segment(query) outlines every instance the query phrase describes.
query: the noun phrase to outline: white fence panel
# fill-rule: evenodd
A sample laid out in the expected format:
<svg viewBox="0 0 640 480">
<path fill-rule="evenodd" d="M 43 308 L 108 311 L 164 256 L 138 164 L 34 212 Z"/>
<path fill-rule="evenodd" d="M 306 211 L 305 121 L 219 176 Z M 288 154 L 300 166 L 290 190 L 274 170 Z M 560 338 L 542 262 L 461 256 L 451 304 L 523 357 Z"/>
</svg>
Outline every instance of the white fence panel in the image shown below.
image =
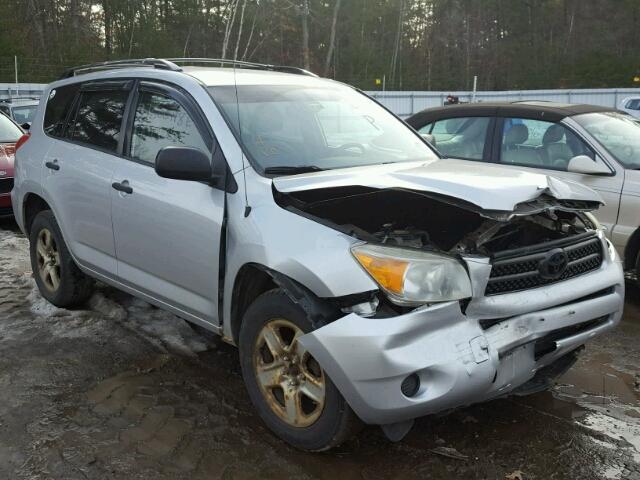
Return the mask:
<svg viewBox="0 0 640 480">
<path fill-rule="evenodd" d="M 563 103 L 583 103 L 612 107 L 618 107 L 623 99 L 629 96 L 640 95 L 640 88 L 628 88 L 624 89 L 582 89 L 560 90 L 530 90 L 508 91 L 486 91 L 476 92 L 475 102 L 489 102 L 504 101 L 509 102 L 531 100 L 549 101 Z M 470 102 L 473 94 L 467 91 L 451 91 L 429 92 L 420 91 L 392 92 L 370 91 L 368 94 L 375 98 L 399 116 L 406 117 L 424 109 L 443 105 L 448 95 L 458 96 L 461 102 Z"/>
<path fill-rule="evenodd" d="M 627 88 L 623 89 L 592 89 L 544 90 L 488 91 L 476 92 L 475 102 L 510 101 L 538 100 L 565 103 L 582 103 L 614 107 L 618 107 L 623 99 L 629 96 L 640 95 L 640 88 Z M 468 91 L 369 91 L 368 94 L 375 98 L 396 114 L 402 117 L 406 117 L 424 109 L 443 105 L 448 95 L 455 95 L 463 102 L 470 102 L 473 94 Z M 0 83 L 0 99 L 12 96 L 39 96 L 45 88 L 46 84 L 36 84 L 22 83 L 18 85 L 9 83 Z"/>
</svg>

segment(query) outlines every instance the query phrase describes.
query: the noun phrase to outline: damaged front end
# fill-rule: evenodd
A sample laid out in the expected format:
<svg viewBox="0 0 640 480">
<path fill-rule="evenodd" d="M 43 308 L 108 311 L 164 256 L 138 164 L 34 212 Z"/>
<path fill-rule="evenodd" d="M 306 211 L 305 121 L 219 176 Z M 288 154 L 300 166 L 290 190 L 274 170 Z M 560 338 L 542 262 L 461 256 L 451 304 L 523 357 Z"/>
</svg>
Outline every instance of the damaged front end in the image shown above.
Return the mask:
<svg viewBox="0 0 640 480">
<path fill-rule="evenodd" d="M 416 417 L 506 395 L 539 391 L 574 362 L 576 353 L 588 339 L 611 328 L 621 319 L 624 288 L 621 264 L 590 212 L 601 204 L 597 196 L 562 197 L 557 190 L 537 188 L 505 209 L 495 202 L 474 202 L 471 196 L 456 198 L 428 188 L 411 189 L 396 185 L 388 186 L 324 182 L 319 188 L 274 184 L 274 197 L 280 206 L 347 234 L 358 240 L 351 249 L 355 259 L 381 288 L 373 300 L 342 310 L 349 314 L 299 338 L 302 345 L 312 353 L 363 422 L 382 425 L 391 439 L 400 439 Z"/>
</svg>

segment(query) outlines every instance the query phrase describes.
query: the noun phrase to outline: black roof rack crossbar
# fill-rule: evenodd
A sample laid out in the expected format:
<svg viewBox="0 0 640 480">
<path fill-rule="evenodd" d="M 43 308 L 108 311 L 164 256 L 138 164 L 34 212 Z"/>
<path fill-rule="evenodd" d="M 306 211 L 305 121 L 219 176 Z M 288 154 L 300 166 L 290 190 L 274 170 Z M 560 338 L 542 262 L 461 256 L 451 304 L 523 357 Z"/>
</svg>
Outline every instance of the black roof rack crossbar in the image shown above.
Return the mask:
<svg viewBox="0 0 640 480">
<path fill-rule="evenodd" d="M 267 64 L 228 59 L 204 58 L 170 58 L 166 60 L 175 64 L 219 64 L 220 66 L 227 65 L 235 66 L 241 68 L 264 70 L 287 73 L 311 76 L 317 77 L 317 75 L 307 70 L 298 67 Z"/>
<path fill-rule="evenodd" d="M 173 71 L 181 71 L 182 69 L 175 64 L 165 59 L 147 58 L 143 59 L 133 59 L 109 61 L 83 65 L 71 68 L 64 72 L 60 79 L 70 78 L 77 75 L 91 72 L 121 68 L 138 67 L 147 67 Z"/>
</svg>

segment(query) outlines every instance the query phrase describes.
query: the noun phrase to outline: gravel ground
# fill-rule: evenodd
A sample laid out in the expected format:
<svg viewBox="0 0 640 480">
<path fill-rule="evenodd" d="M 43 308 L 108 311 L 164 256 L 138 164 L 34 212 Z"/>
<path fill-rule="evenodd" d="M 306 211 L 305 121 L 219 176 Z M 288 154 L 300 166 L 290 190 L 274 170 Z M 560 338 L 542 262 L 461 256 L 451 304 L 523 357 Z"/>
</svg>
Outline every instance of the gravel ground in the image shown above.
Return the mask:
<svg viewBox="0 0 640 480">
<path fill-rule="evenodd" d="M 640 291 L 630 282 L 624 320 L 617 330 L 591 343 L 575 367 L 563 377 L 553 391 L 527 397 L 494 401 L 439 416 L 420 419 L 410 434 L 399 444 L 388 443 L 378 428 L 369 427 L 346 445 L 325 454 L 305 454 L 288 447 L 268 432 L 254 412 L 245 393 L 234 348 L 209 335 L 194 330 L 184 321 L 106 286 L 101 285 L 83 310 L 69 311 L 55 308 L 41 298 L 31 277 L 26 240 L 11 222 L 0 223 L 0 479 L 244 479 L 256 478 L 384 479 L 388 478 L 479 479 L 640 479 Z"/>
</svg>

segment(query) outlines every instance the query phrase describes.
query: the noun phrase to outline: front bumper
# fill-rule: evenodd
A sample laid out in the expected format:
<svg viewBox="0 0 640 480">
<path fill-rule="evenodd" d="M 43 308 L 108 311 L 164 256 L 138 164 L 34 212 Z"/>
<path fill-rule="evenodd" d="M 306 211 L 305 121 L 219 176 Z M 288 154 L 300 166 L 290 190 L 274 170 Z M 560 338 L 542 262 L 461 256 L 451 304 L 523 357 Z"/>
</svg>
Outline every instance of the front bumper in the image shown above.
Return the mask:
<svg viewBox="0 0 640 480">
<path fill-rule="evenodd" d="M 407 314 L 391 318 L 364 318 L 352 313 L 298 339 L 319 362 L 356 413 L 364 422 L 372 424 L 390 424 L 502 396 L 511 392 L 534 377 L 536 372 L 584 344 L 587 340 L 612 328 L 621 320 L 624 301 L 624 280 L 622 266 L 611 245 L 607 245 L 605 259 L 600 269 L 554 285 L 497 296 L 473 298 L 463 313 L 459 302 L 452 302 L 419 308 Z M 468 261 L 472 282 L 481 292 L 488 277 L 489 266 L 481 261 Z M 403 379 L 414 373 L 420 377 L 420 389 L 410 398 L 401 393 Z"/>
</svg>

